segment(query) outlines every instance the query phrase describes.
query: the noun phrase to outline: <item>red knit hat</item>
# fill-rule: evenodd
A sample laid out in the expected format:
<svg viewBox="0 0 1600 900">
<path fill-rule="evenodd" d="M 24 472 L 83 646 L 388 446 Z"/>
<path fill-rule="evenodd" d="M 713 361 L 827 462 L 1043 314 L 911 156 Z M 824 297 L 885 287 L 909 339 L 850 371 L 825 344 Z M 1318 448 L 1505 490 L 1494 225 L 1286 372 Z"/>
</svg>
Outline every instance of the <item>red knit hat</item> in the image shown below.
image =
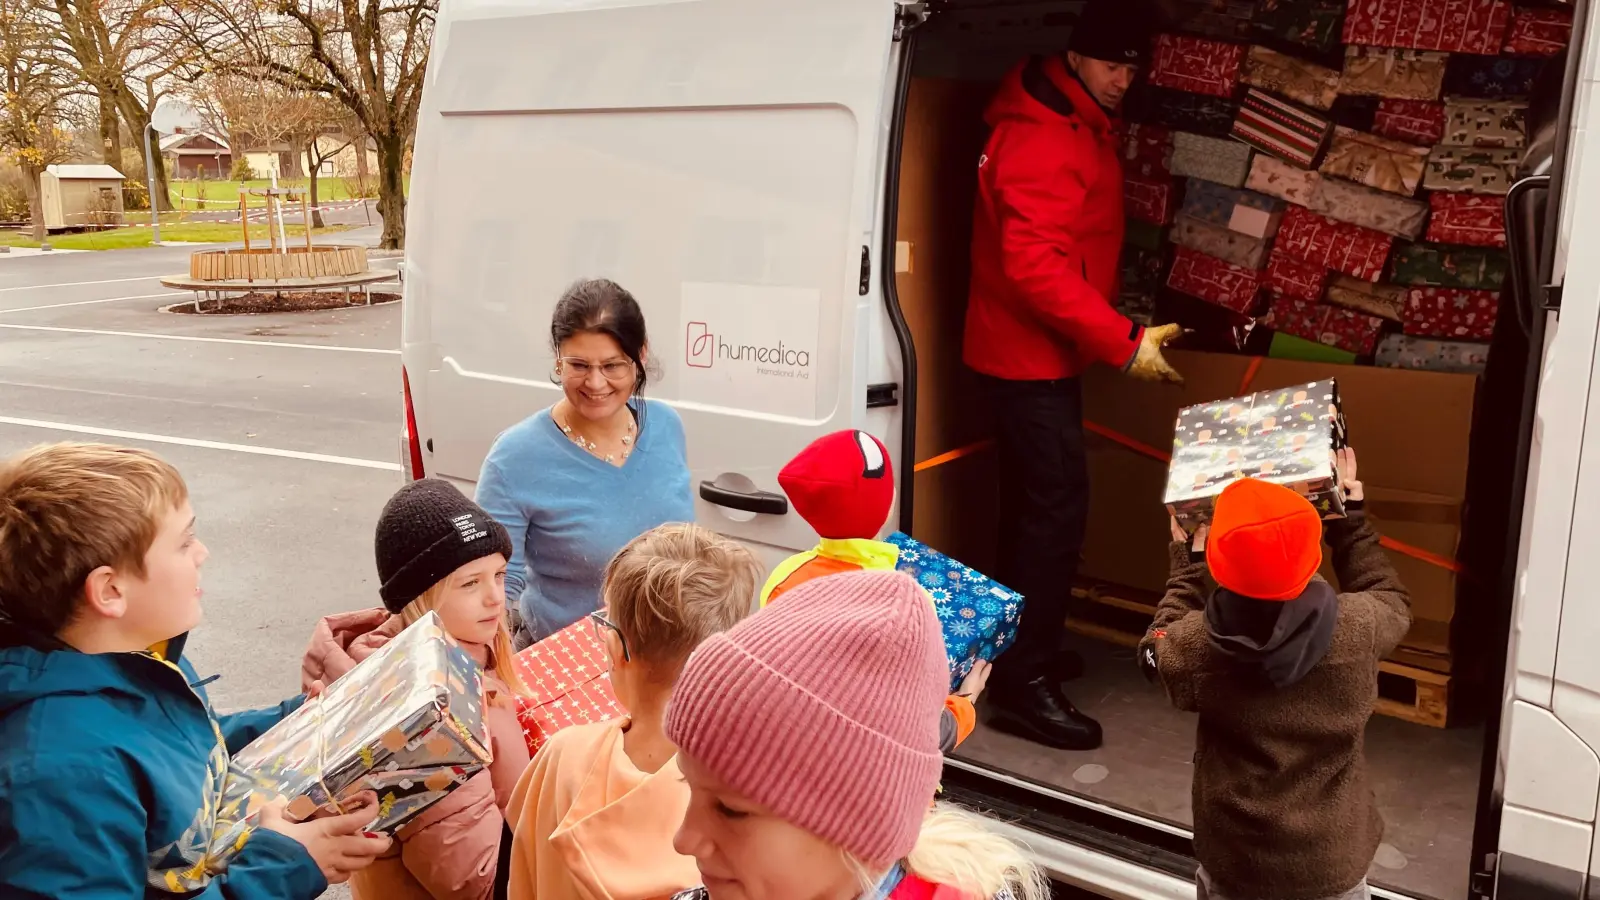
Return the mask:
<svg viewBox="0 0 1600 900">
<path fill-rule="evenodd" d="M 940 778 L 939 718 L 950 675 L 934 606 L 911 578 L 897 572 L 844 573 L 807 582 L 726 632 L 710 637 L 694 651 L 675 687 L 666 720 L 666 735 L 680 750 L 741 795 L 844 850 L 868 865 L 887 867 L 911 852 Z"/>
<path fill-rule="evenodd" d="M 809 445 L 783 468 L 778 477 L 779 484 L 790 498 L 798 514 L 822 537 L 828 539 L 869 539 L 876 536 L 887 520 L 894 498 L 894 479 L 887 449 L 880 440 L 862 431 L 844 430 L 825 435 Z"/>
<path fill-rule="evenodd" d="M 1228 485 L 1217 498 L 1205 548 L 1205 557 L 1215 582 L 1235 594 L 1262 600 L 1290 600 L 1300 595 L 1322 564 L 1322 521 L 1309 500 L 1287 487 L 1254 478 L 1242 478 Z"/>
</svg>

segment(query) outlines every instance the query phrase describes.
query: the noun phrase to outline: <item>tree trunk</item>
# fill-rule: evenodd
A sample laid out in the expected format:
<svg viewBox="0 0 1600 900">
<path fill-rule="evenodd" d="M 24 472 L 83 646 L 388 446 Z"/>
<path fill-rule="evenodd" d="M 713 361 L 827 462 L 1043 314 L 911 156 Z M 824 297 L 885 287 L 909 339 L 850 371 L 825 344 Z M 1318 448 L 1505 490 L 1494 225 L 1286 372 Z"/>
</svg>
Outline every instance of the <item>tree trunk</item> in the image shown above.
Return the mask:
<svg viewBox="0 0 1600 900">
<path fill-rule="evenodd" d="M 403 170 L 405 150 L 405 134 L 390 134 L 377 138 L 378 158 L 378 193 L 377 210 L 384 223 L 380 245 L 381 249 L 403 249 L 405 238 L 405 201 Z"/>
<path fill-rule="evenodd" d="M 320 207 L 318 194 L 319 180 L 319 172 L 322 161 L 319 155 L 318 138 L 312 137 L 305 155 L 310 170 L 308 174 L 309 184 L 308 193 L 311 210 L 311 221 L 308 226 L 317 230 L 325 227 Z"/>
<path fill-rule="evenodd" d="M 19 166 L 23 176 L 24 188 L 29 208 L 32 228 L 32 239 L 39 242 L 44 242 L 47 236 L 42 199 L 42 189 L 41 180 L 44 168 L 23 161 Z"/>
<path fill-rule="evenodd" d="M 121 131 L 114 100 L 102 95 L 99 101 L 99 127 L 104 163 L 116 168 L 120 171 L 123 165 Z"/>
</svg>

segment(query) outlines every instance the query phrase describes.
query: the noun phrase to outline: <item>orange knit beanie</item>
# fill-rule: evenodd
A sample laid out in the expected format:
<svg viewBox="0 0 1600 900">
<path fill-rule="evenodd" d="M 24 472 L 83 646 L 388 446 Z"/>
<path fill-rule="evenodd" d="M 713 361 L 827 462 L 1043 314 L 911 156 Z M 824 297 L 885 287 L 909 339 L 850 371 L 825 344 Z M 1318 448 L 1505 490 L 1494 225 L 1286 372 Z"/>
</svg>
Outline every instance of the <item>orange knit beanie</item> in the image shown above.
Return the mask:
<svg viewBox="0 0 1600 900">
<path fill-rule="evenodd" d="M 1300 595 L 1322 564 L 1322 521 L 1309 500 L 1287 487 L 1253 478 L 1243 478 L 1227 486 L 1217 498 L 1204 552 L 1213 578 L 1221 586 L 1238 595 L 1263 600 L 1288 601 Z"/>
</svg>

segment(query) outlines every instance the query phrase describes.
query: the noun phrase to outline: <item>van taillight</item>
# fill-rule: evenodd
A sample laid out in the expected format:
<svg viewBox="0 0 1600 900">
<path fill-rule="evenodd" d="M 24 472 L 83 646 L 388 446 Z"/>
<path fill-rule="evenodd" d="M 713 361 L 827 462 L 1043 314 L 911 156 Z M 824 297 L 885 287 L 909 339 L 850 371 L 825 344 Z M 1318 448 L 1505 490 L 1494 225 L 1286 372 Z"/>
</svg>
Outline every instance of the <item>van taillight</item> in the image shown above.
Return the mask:
<svg viewBox="0 0 1600 900">
<path fill-rule="evenodd" d="M 422 453 L 422 447 L 417 427 L 411 390 L 407 370 L 402 365 L 402 374 L 404 401 L 405 431 L 404 440 L 406 445 L 403 455 L 406 480 L 417 480 L 425 477 Z"/>
</svg>

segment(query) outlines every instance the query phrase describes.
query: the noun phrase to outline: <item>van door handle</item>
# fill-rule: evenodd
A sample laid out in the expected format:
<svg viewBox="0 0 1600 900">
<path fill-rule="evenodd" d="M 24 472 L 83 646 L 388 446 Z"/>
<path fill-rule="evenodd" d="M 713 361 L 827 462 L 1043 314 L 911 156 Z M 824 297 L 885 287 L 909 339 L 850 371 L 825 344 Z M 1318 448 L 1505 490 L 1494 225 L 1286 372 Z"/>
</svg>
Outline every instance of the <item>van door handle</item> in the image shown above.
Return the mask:
<svg viewBox="0 0 1600 900">
<path fill-rule="evenodd" d="M 762 491 L 742 492 L 720 487 L 709 481 L 701 481 L 699 488 L 700 497 L 710 503 L 732 509 L 753 513 L 778 516 L 786 515 L 790 509 L 787 498 L 780 494 Z"/>
</svg>

